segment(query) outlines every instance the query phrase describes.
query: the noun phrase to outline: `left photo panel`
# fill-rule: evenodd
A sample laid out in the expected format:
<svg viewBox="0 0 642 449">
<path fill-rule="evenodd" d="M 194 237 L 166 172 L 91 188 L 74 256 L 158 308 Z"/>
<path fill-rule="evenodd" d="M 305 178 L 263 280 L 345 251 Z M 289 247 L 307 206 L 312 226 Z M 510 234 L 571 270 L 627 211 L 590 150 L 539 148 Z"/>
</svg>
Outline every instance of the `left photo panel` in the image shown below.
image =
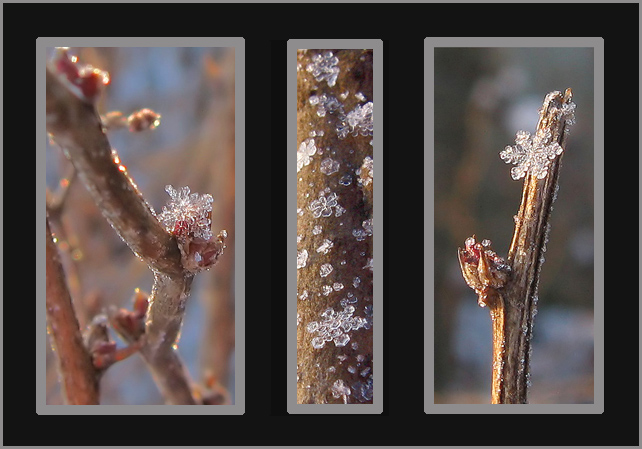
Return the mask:
<svg viewBox="0 0 642 449">
<path fill-rule="evenodd" d="M 37 182 L 43 187 L 46 231 L 41 260 L 45 260 L 44 286 L 36 317 L 43 322 L 43 339 L 37 363 L 38 395 L 39 413 L 55 413 L 55 405 L 226 405 L 202 409 L 204 413 L 238 414 L 238 343 L 239 298 L 236 257 L 243 228 L 235 213 L 240 204 L 236 194 L 239 153 L 238 94 L 239 59 L 244 60 L 243 39 L 233 39 L 210 46 L 153 47 L 95 46 L 60 47 L 81 42 L 58 42 L 51 37 L 38 53 L 43 54 L 41 95 L 38 102 L 44 115 L 38 137 L 46 141 L 39 150 Z"/>
</svg>

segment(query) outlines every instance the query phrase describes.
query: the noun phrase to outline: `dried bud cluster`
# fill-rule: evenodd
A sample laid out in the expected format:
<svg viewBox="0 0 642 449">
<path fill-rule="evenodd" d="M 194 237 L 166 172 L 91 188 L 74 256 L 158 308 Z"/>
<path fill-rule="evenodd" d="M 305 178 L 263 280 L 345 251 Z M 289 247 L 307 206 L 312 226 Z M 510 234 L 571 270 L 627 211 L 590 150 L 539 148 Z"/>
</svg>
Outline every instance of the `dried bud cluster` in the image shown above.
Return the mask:
<svg viewBox="0 0 642 449">
<path fill-rule="evenodd" d="M 146 130 L 152 130 L 160 125 L 160 121 L 161 115 L 150 109 L 145 108 L 130 115 L 127 120 L 129 127 L 129 132 L 138 132 Z"/>
<path fill-rule="evenodd" d="M 95 102 L 100 94 L 104 85 L 109 84 L 110 80 L 109 73 L 96 68 L 88 64 L 78 63 L 78 57 L 68 54 L 68 47 L 56 47 L 56 54 L 53 59 L 54 66 L 61 78 L 67 81 L 72 91 L 80 98 L 86 102 L 91 103 Z"/>
<path fill-rule="evenodd" d="M 483 307 L 486 306 L 485 300 L 490 289 L 498 289 L 503 287 L 508 280 L 511 272 L 510 267 L 506 264 L 505 260 L 496 254 L 491 248 L 492 242 L 489 240 L 484 240 L 480 243 L 476 242 L 475 235 L 465 240 L 465 249 L 458 248 L 458 255 L 462 273 L 466 282 L 479 296 L 479 305 Z"/>
</svg>

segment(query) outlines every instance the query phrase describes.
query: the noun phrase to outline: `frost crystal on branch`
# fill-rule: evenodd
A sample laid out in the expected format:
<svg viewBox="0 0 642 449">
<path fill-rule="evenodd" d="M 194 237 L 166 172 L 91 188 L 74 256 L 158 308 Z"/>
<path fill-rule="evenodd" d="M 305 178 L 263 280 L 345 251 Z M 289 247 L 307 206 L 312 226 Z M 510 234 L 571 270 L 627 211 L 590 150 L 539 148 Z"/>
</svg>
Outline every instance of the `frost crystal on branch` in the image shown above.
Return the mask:
<svg viewBox="0 0 642 449">
<path fill-rule="evenodd" d="M 174 189 L 171 185 L 167 185 L 165 189 L 171 198 L 158 218 L 168 232 L 175 236 L 181 253 L 183 268 L 194 273 L 204 269 L 208 269 L 215 264 L 225 248 L 225 242 L 228 233 L 224 230 L 219 233 L 216 239 L 212 238 L 211 223 L 212 205 L 213 199 L 211 195 L 207 194 L 200 195 L 196 193 L 190 193 L 189 187 L 183 187 L 178 190 Z"/>
<path fill-rule="evenodd" d="M 200 195 L 196 193 L 190 194 L 190 187 L 183 187 L 178 190 L 174 189 L 170 184 L 164 188 L 171 198 L 159 216 L 159 220 L 169 232 L 173 234 L 179 239 L 185 239 L 189 236 L 202 238 L 207 241 L 213 236 L 210 228 L 213 197 L 208 194 Z"/>
<path fill-rule="evenodd" d="M 542 179 L 546 177 L 548 167 L 553 159 L 562 153 L 563 149 L 560 144 L 556 141 L 551 142 L 551 134 L 549 130 L 540 130 L 533 136 L 528 132 L 519 130 L 516 135 L 516 145 L 512 146 L 507 146 L 500 154 L 501 159 L 508 163 L 517 165 L 511 169 L 511 175 L 514 180 L 518 180 L 522 178 L 529 172 L 538 179 Z"/>
</svg>

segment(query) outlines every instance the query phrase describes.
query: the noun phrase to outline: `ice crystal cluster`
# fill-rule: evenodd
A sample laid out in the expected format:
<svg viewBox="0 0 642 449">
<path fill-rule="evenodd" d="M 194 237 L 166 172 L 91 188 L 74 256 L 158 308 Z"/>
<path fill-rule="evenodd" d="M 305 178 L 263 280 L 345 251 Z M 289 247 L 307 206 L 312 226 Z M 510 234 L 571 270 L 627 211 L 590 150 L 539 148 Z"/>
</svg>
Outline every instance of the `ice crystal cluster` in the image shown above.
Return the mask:
<svg viewBox="0 0 642 449">
<path fill-rule="evenodd" d="M 312 63 L 308 64 L 306 68 L 307 72 L 310 72 L 315 78 L 317 82 L 326 81 L 329 87 L 333 87 L 337 80 L 340 70 L 338 66 L 339 59 L 331 52 L 327 52 L 323 54 L 317 54 L 312 57 Z"/>
<path fill-rule="evenodd" d="M 347 115 L 343 114 L 339 114 L 339 115 L 336 127 L 337 134 L 340 139 L 345 139 L 351 132 L 354 137 L 359 135 L 366 136 L 373 136 L 373 102 L 368 102 L 362 105 L 358 105 L 351 111 Z"/>
<path fill-rule="evenodd" d="M 360 135 L 365 136 L 369 136 L 373 135 L 373 102 L 368 102 L 363 105 L 356 106 L 346 117 L 347 121 L 350 126 L 354 136 Z"/>
<path fill-rule="evenodd" d="M 320 117 L 325 117 L 327 113 L 335 114 L 338 110 L 339 114 L 343 113 L 343 104 L 335 97 L 331 95 L 321 94 L 323 95 L 314 95 L 309 98 L 310 105 L 317 105 L 317 115 Z"/>
<path fill-rule="evenodd" d="M 184 240 L 190 237 L 201 238 L 205 240 L 210 240 L 212 236 L 211 227 L 211 218 L 213 198 L 208 194 L 199 195 L 198 193 L 190 193 L 190 187 L 183 187 L 178 190 L 174 189 L 172 185 L 168 185 L 164 188 L 171 198 L 157 218 L 165 228 L 169 232 L 176 236 L 180 240 Z"/>
<path fill-rule="evenodd" d="M 326 309 L 321 315 L 323 319 L 319 321 L 313 321 L 307 324 L 307 332 L 315 334 L 315 336 L 312 340 L 312 345 L 316 350 L 324 347 L 326 342 L 334 341 L 335 346 L 340 347 L 346 346 L 350 339 L 349 331 L 365 328 L 369 328 L 369 324 L 368 319 L 361 317 L 352 317 L 355 311 L 355 307 L 351 305 L 346 305 L 340 313 L 331 308 Z"/>
</svg>

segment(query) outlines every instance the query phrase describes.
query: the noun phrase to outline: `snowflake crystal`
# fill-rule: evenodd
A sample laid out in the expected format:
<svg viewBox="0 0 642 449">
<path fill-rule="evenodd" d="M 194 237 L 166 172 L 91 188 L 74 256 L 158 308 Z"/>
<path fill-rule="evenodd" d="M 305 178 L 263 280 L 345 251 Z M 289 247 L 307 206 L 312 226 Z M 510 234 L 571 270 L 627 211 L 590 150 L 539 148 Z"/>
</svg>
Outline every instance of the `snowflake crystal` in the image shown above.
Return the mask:
<svg viewBox="0 0 642 449">
<path fill-rule="evenodd" d="M 312 57 L 312 63 L 307 65 L 306 70 L 312 74 L 318 82 L 327 81 L 328 86 L 332 87 L 335 85 L 340 69 L 337 65 L 340 60 L 331 52 L 326 52 L 324 55 L 317 54 Z"/>
<path fill-rule="evenodd" d="M 328 217 L 332 215 L 332 207 L 338 207 L 337 199 L 338 197 L 336 193 L 331 193 L 326 197 L 323 191 L 320 194 L 318 199 L 311 202 L 309 206 L 308 206 L 314 217 L 315 218 L 324 217 Z"/>
<path fill-rule="evenodd" d="M 514 180 L 518 180 L 530 173 L 540 179 L 545 178 L 551 161 L 563 152 L 563 147 L 556 141 L 551 142 L 551 134 L 549 130 L 540 130 L 533 136 L 528 132 L 519 130 L 516 135 L 516 145 L 506 147 L 500 154 L 501 159 L 510 164 L 517 165 L 511 169 L 511 175 Z"/>
<path fill-rule="evenodd" d="M 208 240 L 212 238 L 211 225 L 211 216 L 213 199 L 211 195 L 207 194 L 200 195 L 196 193 L 190 194 L 190 187 L 183 187 L 178 190 L 174 189 L 170 184 L 165 187 L 166 192 L 170 195 L 171 199 L 163 208 L 162 213 L 157 217 L 166 230 L 174 235 L 180 240 L 185 240 L 189 237 L 196 237 Z"/>
</svg>

